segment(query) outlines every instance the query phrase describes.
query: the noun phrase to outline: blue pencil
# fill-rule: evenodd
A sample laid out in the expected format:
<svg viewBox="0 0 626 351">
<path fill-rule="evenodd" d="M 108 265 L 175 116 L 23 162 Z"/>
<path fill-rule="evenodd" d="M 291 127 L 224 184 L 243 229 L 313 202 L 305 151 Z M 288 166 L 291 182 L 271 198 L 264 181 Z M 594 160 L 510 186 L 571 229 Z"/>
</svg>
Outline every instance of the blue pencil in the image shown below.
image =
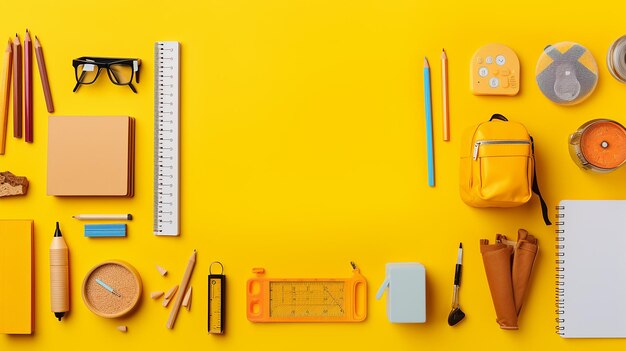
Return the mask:
<svg viewBox="0 0 626 351">
<path fill-rule="evenodd" d="M 430 66 L 427 59 L 425 56 L 424 61 L 423 75 L 424 73 L 424 94 L 425 106 L 426 128 L 427 155 L 428 161 L 428 184 L 431 188 L 435 186 L 434 163 L 433 133 L 433 126 L 431 92 Z"/>
</svg>

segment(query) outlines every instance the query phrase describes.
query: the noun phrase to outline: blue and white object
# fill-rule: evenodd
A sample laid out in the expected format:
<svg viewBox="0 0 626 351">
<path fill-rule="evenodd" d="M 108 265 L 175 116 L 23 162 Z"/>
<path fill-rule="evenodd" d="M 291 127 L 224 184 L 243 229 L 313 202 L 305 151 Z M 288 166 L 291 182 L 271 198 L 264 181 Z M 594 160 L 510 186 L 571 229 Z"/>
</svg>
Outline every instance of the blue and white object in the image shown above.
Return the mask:
<svg viewBox="0 0 626 351">
<path fill-rule="evenodd" d="M 126 237 L 126 224 L 86 224 L 84 227 L 84 237 Z"/>
<path fill-rule="evenodd" d="M 406 262 L 408 263 L 390 263 L 386 264 L 386 276 L 385 280 L 379 289 L 376 296 L 377 300 L 381 298 L 386 288 L 388 288 L 387 297 L 387 315 L 390 322 L 395 323 L 426 323 L 426 310 L 425 267 L 419 263 Z"/>
</svg>

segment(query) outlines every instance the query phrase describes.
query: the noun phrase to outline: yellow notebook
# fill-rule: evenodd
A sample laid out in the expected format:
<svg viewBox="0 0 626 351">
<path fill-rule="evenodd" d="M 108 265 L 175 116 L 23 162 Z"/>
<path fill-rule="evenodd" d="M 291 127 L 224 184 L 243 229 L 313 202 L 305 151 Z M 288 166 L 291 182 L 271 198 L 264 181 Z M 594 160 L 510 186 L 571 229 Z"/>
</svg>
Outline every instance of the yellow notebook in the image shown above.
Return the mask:
<svg viewBox="0 0 626 351">
<path fill-rule="evenodd" d="M 33 288 L 33 220 L 0 220 L 0 277 L 0 333 L 9 334 L 32 334 L 34 325 Z"/>
</svg>

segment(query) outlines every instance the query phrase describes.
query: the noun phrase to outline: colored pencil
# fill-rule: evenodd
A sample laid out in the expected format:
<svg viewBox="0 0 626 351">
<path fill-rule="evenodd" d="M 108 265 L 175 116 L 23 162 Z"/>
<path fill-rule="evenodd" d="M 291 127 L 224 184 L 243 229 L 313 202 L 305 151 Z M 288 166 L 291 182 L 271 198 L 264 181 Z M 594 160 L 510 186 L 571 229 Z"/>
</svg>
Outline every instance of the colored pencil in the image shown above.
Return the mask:
<svg viewBox="0 0 626 351">
<path fill-rule="evenodd" d="M 80 220 L 131 220 L 133 215 L 129 214 L 80 214 L 79 215 L 71 216 L 75 219 Z"/>
<path fill-rule="evenodd" d="M 3 91 L 1 96 L 0 94 L 0 115 L 0 155 L 4 155 L 5 151 L 8 122 L 8 113 L 10 101 L 11 68 L 12 64 L 12 44 L 10 39 L 9 39 L 4 58 L 4 64 L 2 72 L 1 85 Z"/>
<path fill-rule="evenodd" d="M 22 53 L 20 40 L 17 33 L 13 42 L 13 109 L 13 132 L 15 138 L 22 138 Z"/>
<path fill-rule="evenodd" d="M 428 184 L 431 188 L 435 186 L 434 161 L 433 138 L 433 126 L 431 92 L 431 86 L 430 67 L 427 59 L 425 56 L 424 61 L 423 75 L 424 73 L 424 98 L 425 108 L 426 130 L 428 173 Z"/>
<path fill-rule="evenodd" d="M 50 113 L 54 112 L 54 107 L 50 88 L 47 71 L 42 48 L 37 36 L 35 36 L 34 47 L 42 85 L 44 91 L 44 95 L 48 112 Z"/>
<path fill-rule="evenodd" d="M 32 143 L 33 141 L 33 99 L 32 58 L 32 41 L 28 29 L 26 29 L 26 33 L 24 39 L 24 127 L 25 141 Z"/>
<path fill-rule="evenodd" d="M 450 141 L 450 129 L 449 108 L 449 104 L 448 77 L 448 61 L 445 49 L 442 49 L 441 61 L 442 69 L 442 73 L 441 77 L 442 83 L 442 108 L 443 130 L 443 141 Z"/>
</svg>

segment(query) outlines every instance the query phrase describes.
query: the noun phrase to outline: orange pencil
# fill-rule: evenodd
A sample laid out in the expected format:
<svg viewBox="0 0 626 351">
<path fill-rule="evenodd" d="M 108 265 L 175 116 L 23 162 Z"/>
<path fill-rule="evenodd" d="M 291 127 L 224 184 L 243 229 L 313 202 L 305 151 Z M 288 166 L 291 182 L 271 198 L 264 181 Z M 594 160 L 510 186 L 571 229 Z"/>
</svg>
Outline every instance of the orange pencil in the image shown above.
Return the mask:
<svg viewBox="0 0 626 351">
<path fill-rule="evenodd" d="M 32 143 L 33 141 L 33 100 L 32 57 L 32 41 L 28 30 L 27 28 L 24 40 L 24 127 L 25 141 Z"/>
<path fill-rule="evenodd" d="M 13 124 L 14 138 L 22 138 L 22 56 L 20 40 L 17 33 L 13 42 L 13 118 L 14 116 Z"/>
<path fill-rule="evenodd" d="M 443 134 L 443 141 L 450 141 L 450 122 L 449 117 L 448 84 L 448 62 L 446 53 L 444 49 L 442 49 L 441 61 L 442 69 L 442 77 L 441 75 L 442 83 L 442 102 Z"/>
<path fill-rule="evenodd" d="M 42 48 L 37 36 L 35 36 L 34 47 L 41 80 L 44 92 L 45 102 L 46 100 L 47 111 L 50 113 L 54 112 L 54 107 L 52 99 L 46 66 L 44 59 L 43 52 Z"/>
<path fill-rule="evenodd" d="M 2 72 L 2 77 L 1 86 L 3 90 L 2 94 L 0 97 L 0 135 L 0 155 L 4 155 L 5 151 L 7 129 L 8 125 L 8 113 L 10 101 L 11 66 L 12 64 L 12 44 L 10 39 L 9 39 L 4 58 L 4 64 Z"/>
</svg>

